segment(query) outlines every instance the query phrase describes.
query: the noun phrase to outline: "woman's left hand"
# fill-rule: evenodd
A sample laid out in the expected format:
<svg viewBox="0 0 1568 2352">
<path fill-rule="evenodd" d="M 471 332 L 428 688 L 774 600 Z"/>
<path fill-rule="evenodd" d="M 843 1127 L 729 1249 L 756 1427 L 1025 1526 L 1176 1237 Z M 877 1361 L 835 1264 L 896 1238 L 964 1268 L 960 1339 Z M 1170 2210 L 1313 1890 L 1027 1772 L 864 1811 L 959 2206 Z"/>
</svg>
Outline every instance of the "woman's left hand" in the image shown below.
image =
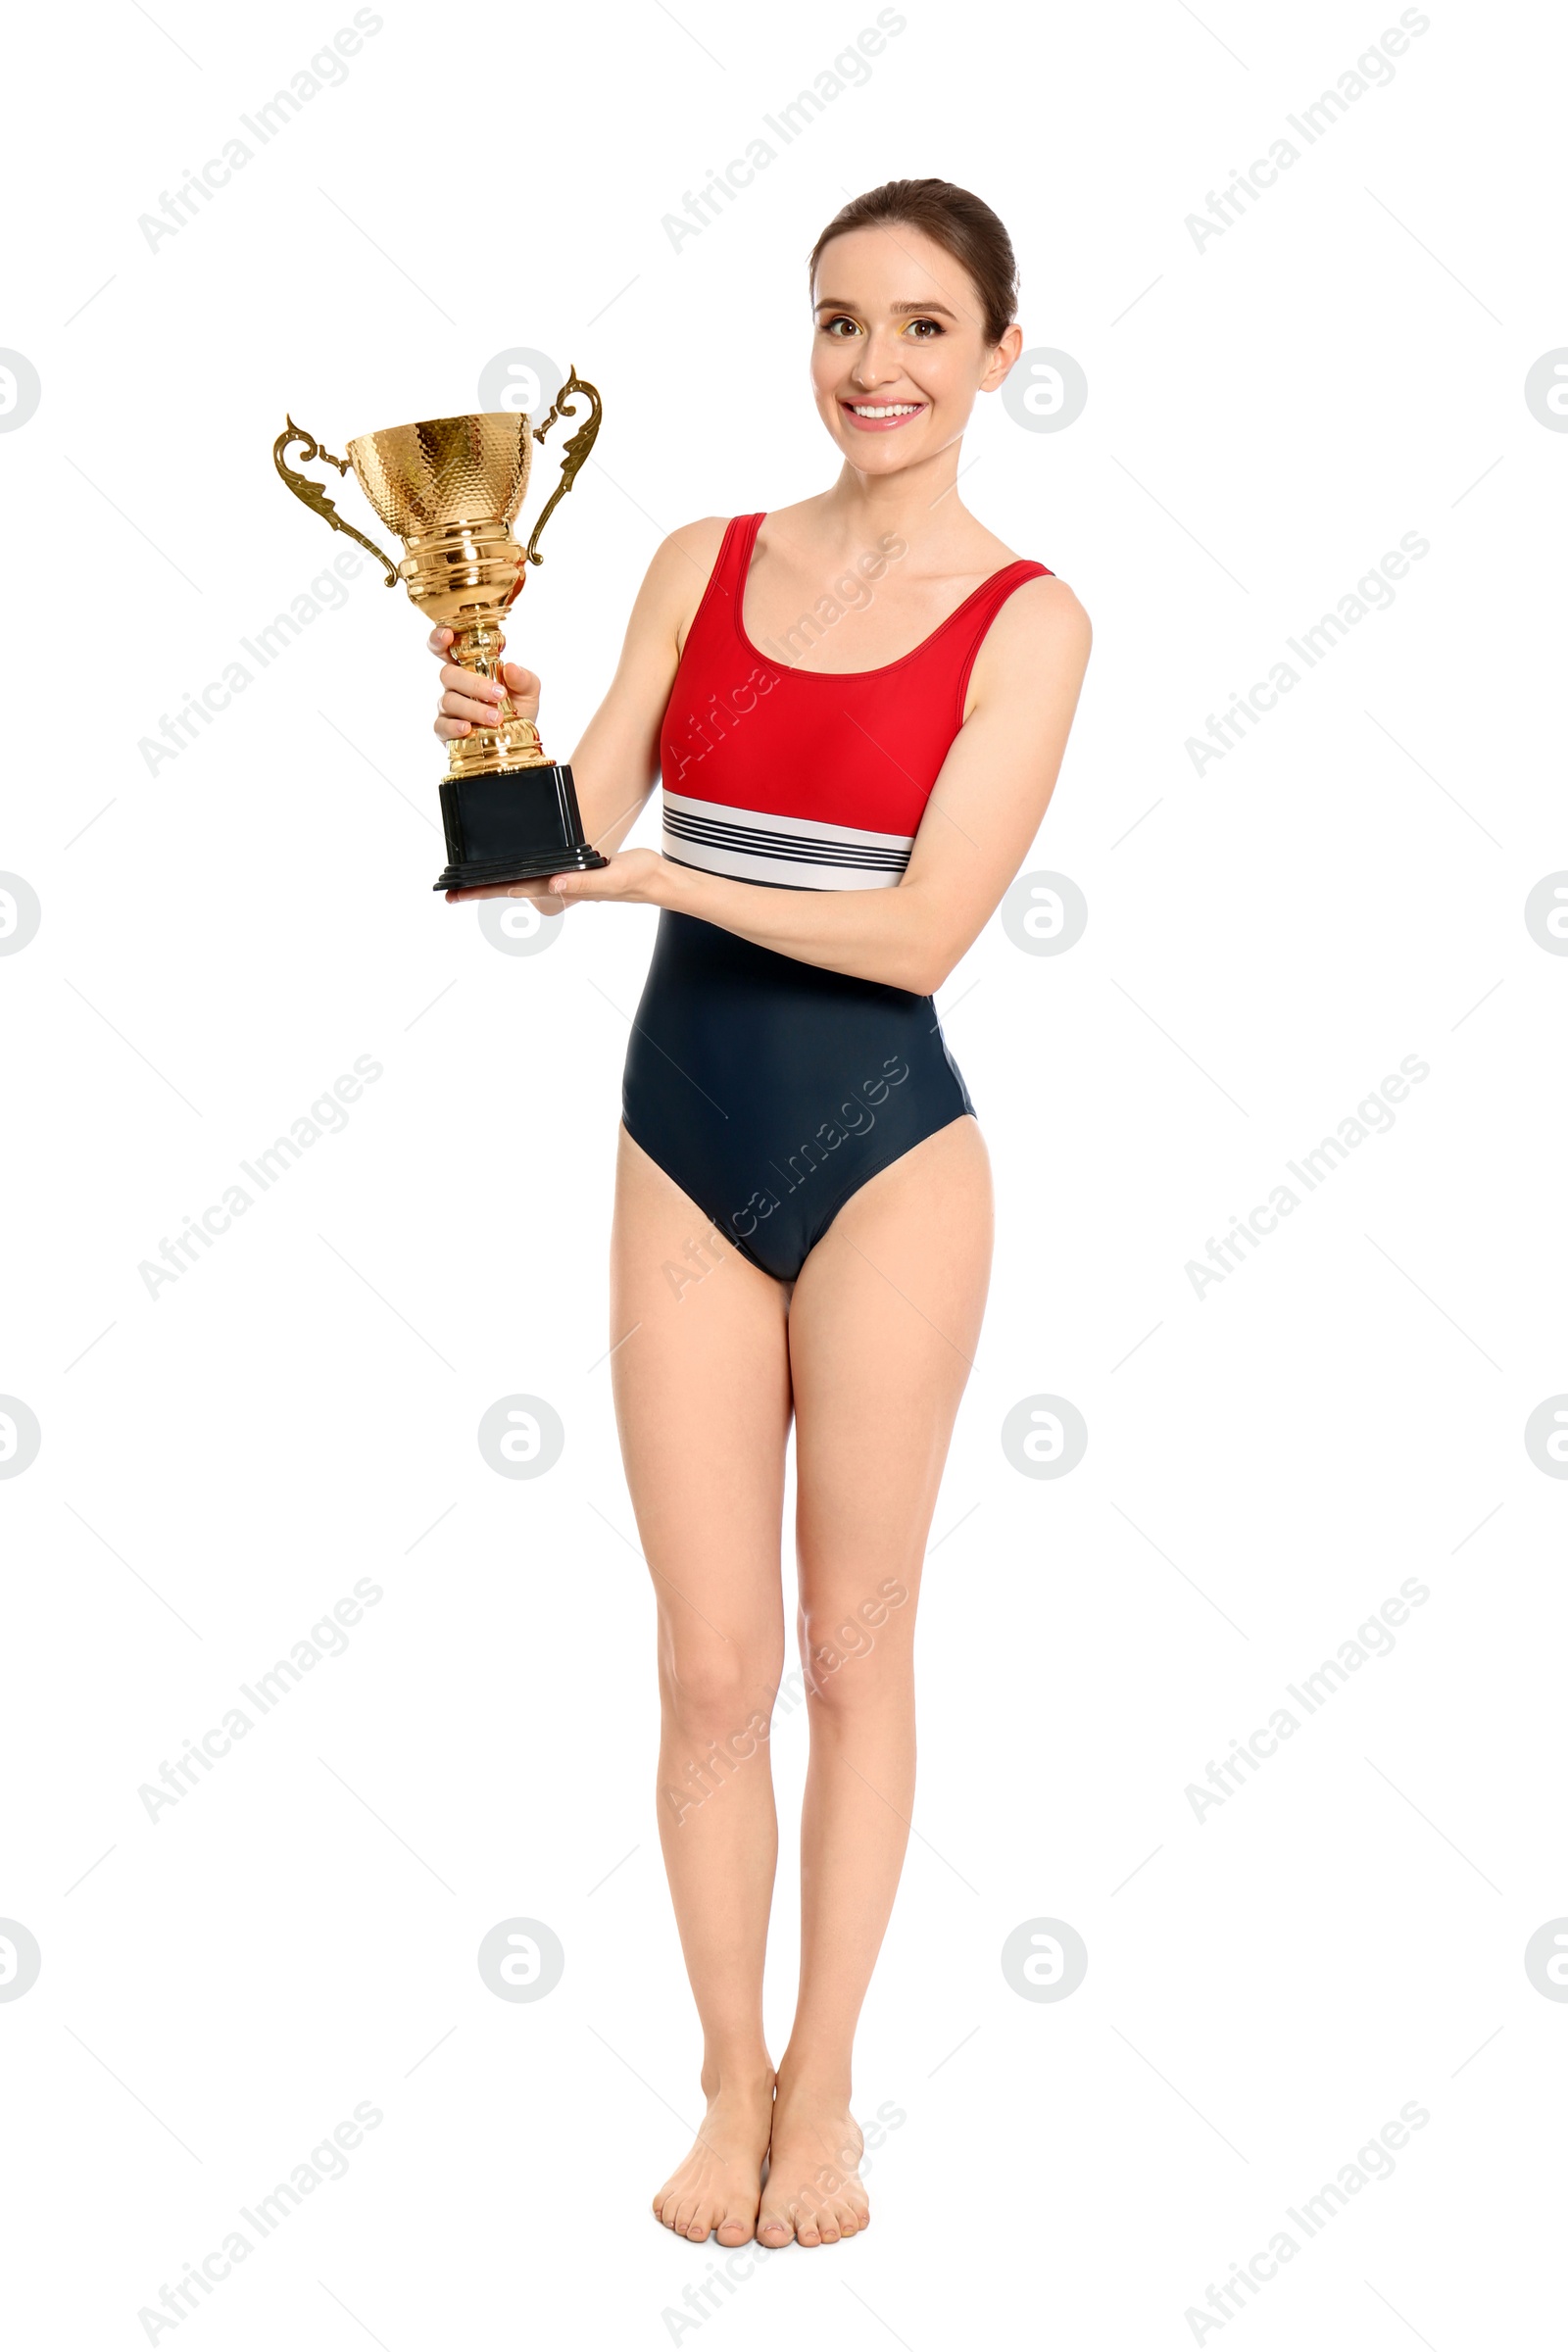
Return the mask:
<svg viewBox="0 0 1568 2352">
<path fill-rule="evenodd" d="M 483 885 L 450 890 L 445 894 L 447 902 L 501 898 L 528 898 L 535 901 L 542 916 L 560 913 L 565 904 L 575 900 L 622 900 L 631 903 L 661 904 L 657 884 L 666 862 L 662 857 L 648 850 L 638 849 L 615 854 L 606 867 L 544 879 Z"/>
<path fill-rule="evenodd" d="M 561 901 L 620 901 L 639 904 L 662 904 L 662 882 L 668 872 L 667 861 L 662 855 L 646 849 L 634 849 L 614 854 L 604 867 L 551 877 L 549 888 Z"/>
</svg>

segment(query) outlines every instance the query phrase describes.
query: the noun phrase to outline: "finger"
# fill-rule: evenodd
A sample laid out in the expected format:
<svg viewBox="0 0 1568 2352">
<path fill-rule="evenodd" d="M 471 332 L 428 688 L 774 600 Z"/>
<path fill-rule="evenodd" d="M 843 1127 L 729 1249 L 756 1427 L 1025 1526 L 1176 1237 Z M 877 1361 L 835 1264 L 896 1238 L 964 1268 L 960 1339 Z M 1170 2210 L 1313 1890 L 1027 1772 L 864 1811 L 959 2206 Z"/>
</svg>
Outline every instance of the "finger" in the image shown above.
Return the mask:
<svg viewBox="0 0 1568 2352">
<path fill-rule="evenodd" d="M 478 725 L 495 726 L 498 718 L 498 705 L 493 700 L 482 700 L 470 692 L 448 690 L 442 697 L 438 706 L 439 711 L 446 717 L 466 720 Z"/>
<path fill-rule="evenodd" d="M 492 884 L 450 889 L 444 894 L 448 903 L 464 900 L 472 900 L 534 896 L 538 894 L 537 902 L 543 913 L 558 911 L 559 907 L 544 892 L 543 885 L 536 883 L 494 883 Z"/>
<path fill-rule="evenodd" d="M 502 682 L 447 662 L 441 670 L 441 684 L 448 690 L 478 700 L 498 702 L 505 697 L 507 690 Z"/>
<path fill-rule="evenodd" d="M 436 627 L 430 631 L 427 641 L 428 650 L 435 655 L 442 655 L 454 640 L 454 633 L 450 628 Z"/>
<path fill-rule="evenodd" d="M 449 741 L 467 736 L 471 731 L 469 721 L 438 716 L 433 723 L 433 730 L 442 741 Z"/>
<path fill-rule="evenodd" d="M 502 665 L 508 693 L 527 697 L 537 697 L 541 689 L 541 681 L 537 674 L 518 663 L 507 662 Z"/>
<path fill-rule="evenodd" d="M 525 890 L 519 885 L 495 885 L 480 891 L 466 895 L 502 897 L 515 900 L 527 899 L 536 908 L 541 918 L 559 916 L 564 911 L 564 901 L 544 891 Z"/>
</svg>

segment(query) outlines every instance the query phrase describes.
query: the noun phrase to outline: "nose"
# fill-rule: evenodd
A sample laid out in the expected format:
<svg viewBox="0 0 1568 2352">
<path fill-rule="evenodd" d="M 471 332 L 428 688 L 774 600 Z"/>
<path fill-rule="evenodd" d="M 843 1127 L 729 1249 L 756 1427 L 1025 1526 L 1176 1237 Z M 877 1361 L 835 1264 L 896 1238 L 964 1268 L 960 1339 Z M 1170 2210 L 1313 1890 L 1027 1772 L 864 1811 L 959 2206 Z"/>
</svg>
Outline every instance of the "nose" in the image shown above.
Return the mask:
<svg viewBox="0 0 1568 2352">
<path fill-rule="evenodd" d="M 851 381 L 864 394 L 897 380 L 903 373 L 902 358 L 892 334 L 874 328 L 868 335 L 851 371 Z"/>
</svg>

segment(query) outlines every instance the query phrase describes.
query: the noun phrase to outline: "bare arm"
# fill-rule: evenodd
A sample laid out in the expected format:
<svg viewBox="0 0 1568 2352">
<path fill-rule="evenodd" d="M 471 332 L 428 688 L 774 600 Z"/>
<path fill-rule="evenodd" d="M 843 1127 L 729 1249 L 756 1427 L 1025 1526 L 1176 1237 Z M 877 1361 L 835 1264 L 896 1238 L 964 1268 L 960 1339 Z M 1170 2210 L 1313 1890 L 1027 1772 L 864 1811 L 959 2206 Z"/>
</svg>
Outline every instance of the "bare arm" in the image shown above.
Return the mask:
<svg viewBox="0 0 1568 2352">
<path fill-rule="evenodd" d="M 983 643 L 971 682 L 971 707 L 932 790 L 906 873 L 894 889 L 843 892 L 776 889 L 712 876 L 641 851 L 624 854 L 599 872 L 553 881 L 564 900 L 626 898 L 692 914 L 798 960 L 922 994 L 933 993 L 979 935 L 1026 855 L 1054 791 L 1090 651 L 1089 618 L 1066 584 L 1048 578 L 1028 583 L 1005 603 Z"/>
</svg>

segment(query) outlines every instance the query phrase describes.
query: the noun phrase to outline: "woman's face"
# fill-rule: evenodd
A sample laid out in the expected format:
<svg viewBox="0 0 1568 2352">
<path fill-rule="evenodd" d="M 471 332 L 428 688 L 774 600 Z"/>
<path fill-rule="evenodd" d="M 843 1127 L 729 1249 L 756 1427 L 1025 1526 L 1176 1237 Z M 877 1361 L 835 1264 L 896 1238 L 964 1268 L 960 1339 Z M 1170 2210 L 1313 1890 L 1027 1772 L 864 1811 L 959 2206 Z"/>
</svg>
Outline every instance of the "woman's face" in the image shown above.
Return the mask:
<svg viewBox="0 0 1568 2352">
<path fill-rule="evenodd" d="M 849 463 L 863 474 L 891 474 L 924 461 L 960 439 L 978 391 L 996 389 L 1015 361 L 1022 339 L 1018 325 L 1009 326 L 1000 346 L 986 341 L 981 299 L 966 270 L 922 231 L 900 223 L 846 231 L 823 248 L 815 276 L 812 387 L 822 420 Z"/>
</svg>

